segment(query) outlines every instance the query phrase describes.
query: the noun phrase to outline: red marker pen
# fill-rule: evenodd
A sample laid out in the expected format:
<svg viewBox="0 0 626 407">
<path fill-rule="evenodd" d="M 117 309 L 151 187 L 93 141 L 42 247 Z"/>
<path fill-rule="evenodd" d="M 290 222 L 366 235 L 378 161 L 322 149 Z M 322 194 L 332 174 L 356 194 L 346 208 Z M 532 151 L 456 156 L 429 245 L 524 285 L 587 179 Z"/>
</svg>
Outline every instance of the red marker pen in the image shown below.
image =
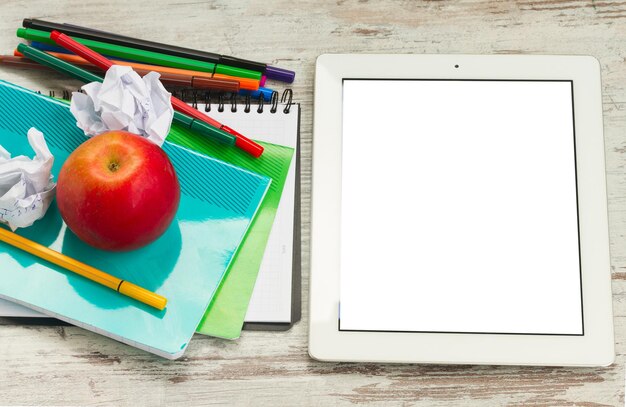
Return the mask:
<svg viewBox="0 0 626 407">
<path fill-rule="evenodd" d="M 188 105 L 181 100 L 172 96 L 171 103 L 176 110 L 198 120 L 203 121 L 236 137 L 236 141 L 235 146 L 257 158 L 262 155 L 264 148 L 259 144 L 204 114 Z M 49 36 L 53 41 L 62 47 L 80 56 L 105 71 L 109 69 L 113 64 L 112 62 L 100 54 L 77 42 L 70 37 L 57 31 L 52 31 Z"/>
</svg>

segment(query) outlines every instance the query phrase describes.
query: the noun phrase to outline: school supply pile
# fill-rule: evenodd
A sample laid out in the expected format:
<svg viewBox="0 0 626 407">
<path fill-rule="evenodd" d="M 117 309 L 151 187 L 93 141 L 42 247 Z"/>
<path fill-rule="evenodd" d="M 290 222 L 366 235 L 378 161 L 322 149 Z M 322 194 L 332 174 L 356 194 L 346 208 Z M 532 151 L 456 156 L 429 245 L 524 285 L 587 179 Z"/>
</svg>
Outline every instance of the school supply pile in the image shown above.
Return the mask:
<svg viewBox="0 0 626 407">
<path fill-rule="evenodd" d="M 71 323 L 172 360 L 183 354 L 194 332 L 229 339 L 239 338 L 242 329 L 287 329 L 300 319 L 299 105 L 293 102 L 290 88 L 280 94 L 264 85 L 269 81 L 293 82 L 294 72 L 252 61 L 122 36 L 79 26 L 26 19 L 16 35 L 31 42 L 18 44 L 13 55 L 0 56 L 0 67 L 23 69 L 53 69 L 85 83 L 101 83 L 110 67 L 121 64 L 123 73 L 131 68 L 142 77 L 156 71 L 166 89 L 172 93 L 173 122 L 162 149 L 170 159 L 180 184 L 180 204 L 171 225 L 156 241 L 138 249 L 119 252 L 98 249 L 77 237 L 67 226 L 54 200 L 45 215 L 31 226 L 12 232 L 0 225 L 0 273 L 5 284 L 0 287 L 0 317 L 30 317 L 38 323 Z M 87 139 L 71 112 L 67 100 L 50 97 L 0 80 L 0 145 L 14 155 L 33 156 L 26 135 L 32 126 L 44 134 L 54 161 L 51 172 L 54 180 L 70 154 Z M 81 105 L 92 103 L 81 94 Z M 112 114 L 124 106 L 121 101 Z"/>
</svg>

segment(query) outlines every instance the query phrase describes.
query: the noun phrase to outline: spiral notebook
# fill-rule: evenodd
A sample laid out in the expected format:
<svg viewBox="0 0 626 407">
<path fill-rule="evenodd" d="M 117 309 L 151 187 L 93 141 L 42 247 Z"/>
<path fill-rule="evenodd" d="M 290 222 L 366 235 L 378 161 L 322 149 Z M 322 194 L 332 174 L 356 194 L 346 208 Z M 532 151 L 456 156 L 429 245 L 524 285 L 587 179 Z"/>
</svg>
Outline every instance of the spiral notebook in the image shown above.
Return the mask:
<svg viewBox="0 0 626 407">
<path fill-rule="evenodd" d="M 252 104 L 249 97 L 238 102 L 218 97 L 213 101 L 205 95 L 180 95 L 184 100 L 191 100 L 193 106 L 229 126 L 235 128 L 264 145 L 265 151 L 260 159 L 252 159 L 236 150 L 216 149 L 205 139 L 189 134 L 183 140 L 173 139 L 173 141 L 198 151 L 272 178 L 273 183 L 248 235 L 198 329 L 198 333 L 229 339 L 238 338 L 242 329 L 285 330 L 300 319 L 300 220 L 299 189 L 299 123 L 300 105 L 291 103 L 292 91 L 288 88 L 281 99 L 286 103 L 278 103 L 278 93 L 274 94 L 271 103 Z"/>
<path fill-rule="evenodd" d="M 301 311 L 300 192 L 299 128 L 300 106 L 291 102 L 292 90 L 286 90 L 281 99 L 286 103 L 278 103 L 277 97 L 270 103 L 261 104 L 253 102 L 248 98 L 235 101 L 205 94 L 199 95 L 191 91 L 181 92 L 176 95 L 188 101 L 195 107 L 210 114 L 218 120 L 250 136 L 265 146 L 264 160 L 271 161 L 268 166 L 259 167 L 258 160 L 251 159 L 235 149 L 225 150 L 220 146 L 183 130 L 169 136 L 169 140 L 258 173 L 261 168 L 273 181 L 246 238 L 198 329 L 200 333 L 230 339 L 238 338 L 241 328 L 257 330 L 285 330 L 300 319 Z M 40 323 L 48 322 L 34 317 L 43 317 L 39 313 L 12 303 L 0 300 L 0 317 L 26 317 L 19 322 L 36 321 Z M 63 92 L 63 98 L 69 97 L 70 92 Z"/>
<path fill-rule="evenodd" d="M 270 186 L 271 179 L 195 152 L 167 141 L 163 146 L 175 168 L 181 188 L 181 200 L 175 219 L 165 233 L 154 242 L 140 249 L 127 252 L 105 252 L 86 245 L 67 229 L 55 205 L 51 206 L 43 219 L 16 233 L 120 278 L 130 281 L 166 297 L 169 301 L 166 309 L 160 312 L 66 270 L 43 261 L 4 243 L 0 244 L 0 296 L 40 312 L 169 359 L 179 358 L 186 348 L 244 238 Z M 56 176 L 67 156 L 86 139 L 84 134 L 78 129 L 66 103 L 43 96 L 0 80 L 0 144 L 14 155 L 34 155 L 26 139 L 26 132 L 32 126 L 42 131 L 55 160 L 52 173 Z M 178 134 L 181 129 L 173 125 L 171 134 Z"/>
</svg>

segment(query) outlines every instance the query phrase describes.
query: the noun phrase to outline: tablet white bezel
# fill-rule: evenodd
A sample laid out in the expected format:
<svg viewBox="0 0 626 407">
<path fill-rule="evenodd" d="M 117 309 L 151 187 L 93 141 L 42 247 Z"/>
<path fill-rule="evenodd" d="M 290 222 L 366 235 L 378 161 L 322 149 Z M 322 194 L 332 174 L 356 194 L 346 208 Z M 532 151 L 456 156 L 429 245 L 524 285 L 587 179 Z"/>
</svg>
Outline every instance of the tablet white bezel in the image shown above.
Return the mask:
<svg viewBox="0 0 626 407">
<path fill-rule="evenodd" d="M 600 75 L 599 63 L 595 58 L 584 56 L 375 55 L 320 55 L 316 65 L 313 151 L 309 354 L 316 359 L 330 361 L 356 361 L 426 363 L 602 366 L 611 364 L 615 358 L 614 345 L 609 248 Z M 378 332 L 348 332 L 338 331 L 341 191 L 342 83 L 343 78 L 384 79 L 479 79 L 542 80 L 573 80 L 577 178 L 582 278 L 584 336 L 539 335 Z"/>
</svg>

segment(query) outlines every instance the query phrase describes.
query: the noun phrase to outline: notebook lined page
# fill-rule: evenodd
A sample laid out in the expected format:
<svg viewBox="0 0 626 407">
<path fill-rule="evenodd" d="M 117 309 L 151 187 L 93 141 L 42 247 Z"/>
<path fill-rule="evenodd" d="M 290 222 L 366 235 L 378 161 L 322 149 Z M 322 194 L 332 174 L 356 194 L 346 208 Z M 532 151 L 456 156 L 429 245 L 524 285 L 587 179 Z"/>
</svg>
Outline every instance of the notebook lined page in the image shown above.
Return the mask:
<svg viewBox="0 0 626 407">
<path fill-rule="evenodd" d="M 218 112 L 214 104 L 209 115 L 213 118 L 253 139 L 294 148 L 294 155 L 290 165 L 283 191 L 255 285 L 246 316 L 245 322 L 260 322 L 287 323 L 291 322 L 292 301 L 291 296 L 293 268 L 294 214 L 295 206 L 295 168 L 297 152 L 298 114 L 299 105 L 292 105 L 289 114 L 283 114 L 284 105 L 279 105 L 276 113 L 271 113 L 267 105 L 261 114 L 252 106 L 250 112 L 246 113 L 243 105 L 237 105 L 237 112 L 232 112 L 228 103 L 222 112 Z M 204 105 L 198 104 L 198 110 L 204 111 Z"/>
</svg>

